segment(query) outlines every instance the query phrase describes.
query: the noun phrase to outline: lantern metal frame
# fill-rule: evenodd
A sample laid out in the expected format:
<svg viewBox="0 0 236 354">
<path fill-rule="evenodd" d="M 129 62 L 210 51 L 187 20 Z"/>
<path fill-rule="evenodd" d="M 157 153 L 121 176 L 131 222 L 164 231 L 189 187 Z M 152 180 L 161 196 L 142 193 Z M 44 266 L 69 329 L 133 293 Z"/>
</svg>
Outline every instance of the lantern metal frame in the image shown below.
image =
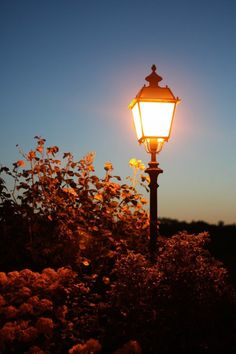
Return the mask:
<svg viewBox="0 0 236 354">
<path fill-rule="evenodd" d="M 151 74 L 145 78 L 149 84 L 148 86 L 144 85 L 133 100 L 130 102 L 129 107 L 132 110 L 137 103 L 138 111 L 138 122 L 140 126 L 141 130 L 141 137 L 137 139 L 140 144 L 144 143 L 148 139 L 162 139 L 166 142 L 168 142 L 172 131 L 173 121 L 176 109 L 176 105 L 181 100 L 177 97 L 175 97 L 171 90 L 168 86 L 162 87 L 159 86 L 159 83 L 163 78 L 156 73 L 156 67 L 157 66 L 153 65 Z M 144 129 L 144 121 L 141 103 L 161 103 L 166 104 L 170 103 L 174 104 L 171 116 L 169 129 L 168 130 L 168 135 L 146 135 Z M 136 126 L 134 113 L 133 111 L 134 123 L 136 129 Z M 138 136 L 137 128 L 136 130 L 137 136 Z"/>
</svg>

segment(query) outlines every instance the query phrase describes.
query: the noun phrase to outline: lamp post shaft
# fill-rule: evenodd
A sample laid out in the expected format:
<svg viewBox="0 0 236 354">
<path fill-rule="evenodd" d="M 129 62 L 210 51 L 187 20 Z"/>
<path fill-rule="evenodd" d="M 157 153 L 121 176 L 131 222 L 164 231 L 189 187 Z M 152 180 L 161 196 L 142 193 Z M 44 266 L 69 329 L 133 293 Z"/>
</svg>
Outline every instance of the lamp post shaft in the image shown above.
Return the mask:
<svg viewBox="0 0 236 354">
<path fill-rule="evenodd" d="M 156 153 L 151 153 L 151 160 L 149 163 L 149 167 L 144 171 L 149 174 L 150 180 L 149 186 L 150 190 L 150 226 L 149 245 L 149 249 L 151 257 L 152 260 L 156 259 L 155 258 L 157 247 L 157 238 L 159 233 L 158 224 L 158 217 L 157 196 L 157 191 L 158 185 L 157 181 L 158 177 L 159 174 L 163 173 L 163 170 L 159 168 L 159 164 L 156 160 Z"/>
</svg>

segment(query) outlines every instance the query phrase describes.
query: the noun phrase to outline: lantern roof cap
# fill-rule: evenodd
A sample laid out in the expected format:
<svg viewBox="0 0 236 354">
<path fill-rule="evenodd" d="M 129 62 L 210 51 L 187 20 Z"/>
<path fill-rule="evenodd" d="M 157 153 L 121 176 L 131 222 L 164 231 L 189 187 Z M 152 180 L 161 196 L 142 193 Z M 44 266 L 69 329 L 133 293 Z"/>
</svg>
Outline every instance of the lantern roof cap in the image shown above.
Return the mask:
<svg viewBox="0 0 236 354">
<path fill-rule="evenodd" d="M 165 87 L 161 87 L 160 88 L 159 83 L 162 79 L 163 78 L 156 73 L 157 68 L 154 64 L 151 69 L 152 69 L 152 73 L 144 79 L 149 82 L 149 86 L 144 85 L 143 87 L 138 93 L 135 100 L 159 101 L 170 101 L 175 102 L 180 101 L 178 97 L 176 98 L 169 87 L 166 85 Z"/>
<path fill-rule="evenodd" d="M 140 101 L 159 102 L 170 102 L 177 103 L 181 100 L 177 97 L 175 97 L 171 90 L 167 85 L 165 87 L 161 87 L 160 88 L 159 83 L 162 79 L 162 77 L 157 74 L 156 71 L 157 70 L 155 65 L 153 65 L 152 68 L 152 72 L 149 76 L 145 77 L 147 82 L 148 80 L 149 84 L 148 86 L 144 85 L 133 100 L 131 102 L 129 106 L 132 109 L 136 102 Z"/>
<path fill-rule="evenodd" d="M 157 100 L 163 101 L 161 100 L 172 101 L 178 101 L 178 98 L 176 98 L 168 86 L 164 87 L 153 87 L 149 86 L 147 87 L 144 85 L 143 87 L 136 96 L 136 99 L 139 100 L 153 100 L 153 101 Z"/>
</svg>

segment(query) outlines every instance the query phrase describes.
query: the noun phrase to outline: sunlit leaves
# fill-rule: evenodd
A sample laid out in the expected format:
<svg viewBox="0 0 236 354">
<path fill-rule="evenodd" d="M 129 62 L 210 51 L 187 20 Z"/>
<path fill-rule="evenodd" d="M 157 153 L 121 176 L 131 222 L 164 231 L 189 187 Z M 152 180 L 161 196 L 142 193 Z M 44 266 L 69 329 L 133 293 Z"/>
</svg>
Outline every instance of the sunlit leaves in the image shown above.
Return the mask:
<svg viewBox="0 0 236 354">
<path fill-rule="evenodd" d="M 190 337 L 174 337 L 182 329 L 193 338 L 197 326 L 197 334 L 206 321 L 211 325 L 217 317 L 220 301 L 228 296 L 227 274 L 224 268 L 209 255 L 205 245 L 209 238 L 207 234 L 189 235 L 182 233 L 167 239 L 159 238 L 157 264 L 150 265 L 148 254 L 148 232 L 149 222 L 147 213 L 143 207 L 147 201 L 136 189 L 137 182 L 147 188 L 147 177 L 142 175 L 144 168 L 141 161 L 133 159 L 129 163 L 135 175 L 124 182 L 119 176 L 113 176 L 113 165 L 109 162 L 105 163 L 105 176 L 100 178 L 94 174 L 94 153 L 90 153 L 77 162 L 69 151 L 62 156 L 56 146 L 46 148 L 44 139 L 36 136 L 36 148 L 25 154 L 19 149 L 23 159 L 13 164 L 12 170 L 1 166 L 0 173 L 13 177 L 13 190 L 8 192 L 4 179 L 0 178 L 1 235 L 7 242 L 1 254 L 6 266 L 19 259 L 18 270 L 24 261 L 38 269 L 49 266 L 59 270 L 45 269 L 42 274 L 26 270 L 0 274 L 1 339 L 0 348 L 12 353 L 15 344 L 23 347 L 25 352 L 44 352 L 73 353 L 80 351 L 94 352 L 101 349 L 99 343 L 89 339 L 95 333 L 111 345 L 105 352 L 114 352 L 114 336 L 122 351 L 141 352 L 135 340 L 123 346 L 128 337 L 138 339 L 147 353 L 167 353 L 163 344 L 169 343 L 170 335 L 175 346 L 170 352 L 190 353 L 192 349 L 183 351 Z M 207 332 L 204 327 L 203 335 L 195 352 L 202 352 Z M 33 340 L 43 348 L 30 345 Z M 70 269 L 60 267 L 69 264 Z"/>
<path fill-rule="evenodd" d="M 29 242 L 28 249 L 38 260 L 43 254 L 49 259 L 53 257 L 54 264 L 63 265 L 66 260 L 70 258 L 74 259 L 76 255 L 87 251 L 88 245 L 81 243 L 81 235 L 76 232 L 78 227 L 83 228 L 92 234 L 99 235 L 101 240 L 108 235 L 121 235 L 128 238 L 132 244 L 136 237 L 141 238 L 146 237 L 148 225 L 148 216 L 146 211 L 143 207 L 145 201 L 142 195 L 138 193 L 135 187 L 139 180 L 142 185 L 144 181 L 138 171 L 144 170 L 140 160 L 134 160 L 130 164 L 135 173 L 135 178 L 128 178 L 131 183 L 122 183 L 121 177 L 112 175 L 113 167 L 112 162 L 104 163 L 105 174 L 104 178 L 100 178 L 94 174 L 94 164 L 95 153 L 91 152 L 78 161 L 74 159 L 72 153 L 68 152 L 59 155 L 59 148 L 55 146 L 47 147 L 45 139 L 35 136 L 36 144 L 35 148 L 26 153 L 18 146 L 22 158 L 13 164 L 12 170 L 2 166 L 0 173 L 6 173 L 14 179 L 14 188 L 8 192 L 3 179 L 1 185 L 1 198 L 5 200 L 12 199 L 11 207 L 20 214 L 24 221 L 25 228 L 24 232 L 27 236 Z M 47 237 L 43 235 L 49 227 L 50 231 Z"/>
<path fill-rule="evenodd" d="M 55 155 L 59 150 L 60 149 L 56 146 L 51 147 L 47 148 L 47 154 L 50 155 L 55 156 Z M 40 146 L 40 150 L 42 150 L 42 146 Z"/>
<path fill-rule="evenodd" d="M 27 155 L 27 160 L 32 161 L 34 158 L 35 160 L 36 155 L 35 151 L 31 150 Z"/>
<path fill-rule="evenodd" d="M 25 165 L 25 164 L 24 160 L 19 160 L 16 162 L 17 166 L 22 167 L 26 166 Z"/>
</svg>

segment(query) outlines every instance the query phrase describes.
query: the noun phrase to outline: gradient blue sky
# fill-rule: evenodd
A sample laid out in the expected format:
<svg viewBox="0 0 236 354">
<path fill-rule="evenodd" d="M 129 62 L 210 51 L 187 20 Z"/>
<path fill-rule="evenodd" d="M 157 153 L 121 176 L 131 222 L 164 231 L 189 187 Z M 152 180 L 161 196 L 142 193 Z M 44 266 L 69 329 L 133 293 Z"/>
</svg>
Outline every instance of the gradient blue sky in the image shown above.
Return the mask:
<svg viewBox="0 0 236 354">
<path fill-rule="evenodd" d="M 177 108 L 171 139 L 165 146 L 159 157 L 160 165 L 165 171 L 159 178 L 159 213 L 161 217 L 177 218 L 181 220 L 204 220 L 212 223 L 221 220 L 227 223 L 236 223 L 236 123 L 235 114 L 236 92 L 236 2 L 232 0 L 180 0 L 176 1 L 132 0 L 0 0 L 0 163 L 8 165 L 20 158 L 14 145 L 19 144 L 26 150 L 34 145 L 33 136 L 38 135 L 45 137 L 49 145 L 58 145 L 62 151 L 71 151 L 78 159 L 90 151 L 96 151 L 96 171 L 101 176 L 104 162 L 111 161 L 114 165 L 116 174 L 127 177 L 131 172 L 127 162 L 134 157 L 148 163 L 149 157 L 142 146 L 138 145 L 132 124 L 132 119 L 128 104 L 142 86 L 152 64 L 156 64 L 164 86 L 168 84 L 174 93 L 183 100 Z"/>
</svg>

